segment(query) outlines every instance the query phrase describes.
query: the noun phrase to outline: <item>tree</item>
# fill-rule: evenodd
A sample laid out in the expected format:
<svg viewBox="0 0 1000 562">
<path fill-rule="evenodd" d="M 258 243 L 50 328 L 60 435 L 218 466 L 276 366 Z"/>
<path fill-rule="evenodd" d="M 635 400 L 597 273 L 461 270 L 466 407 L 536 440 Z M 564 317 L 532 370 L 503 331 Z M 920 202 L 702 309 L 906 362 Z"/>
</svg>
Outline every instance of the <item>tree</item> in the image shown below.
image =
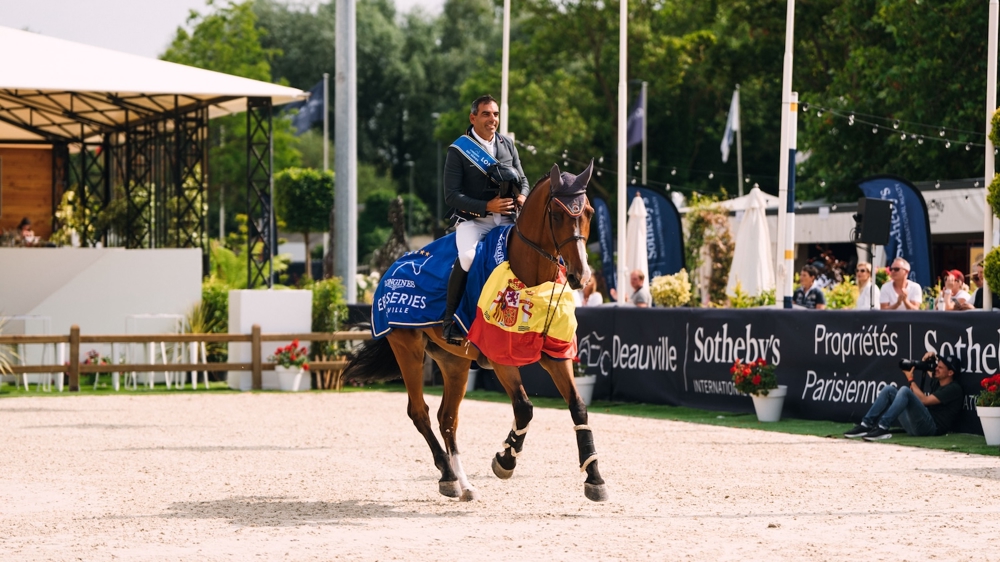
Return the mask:
<svg viewBox="0 0 1000 562">
<path fill-rule="evenodd" d="M 277 49 L 265 48 L 261 43 L 267 32 L 259 28 L 250 2 L 236 3 L 231 1 L 220 7 L 212 0 L 206 2 L 209 13 L 203 14 L 191 9 L 184 26 L 179 26 L 169 47 L 160 59 L 266 82 L 271 82 L 271 60 L 281 52 Z M 234 211 L 246 211 L 246 115 L 237 115 L 213 119 L 209 125 L 209 163 L 208 210 L 210 216 L 218 211 L 221 198 L 229 212 L 226 216 L 226 230 L 232 232 L 237 226 Z M 299 165 L 300 158 L 290 119 L 278 117 L 273 120 L 273 171 Z M 218 236 L 217 222 L 209 219 L 209 231 Z"/>
<path fill-rule="evenodd" d="M 311 277 L 311 259 L 310 232 L 324 232 L 329 224 L 329 215 L 334 203 L 334 178 L 332 172 L 325 172 L 313 169 L 289 168 L 278 173 L 275 177 L 276 210 L 278 214 L 286 224 L 289 231 L 302 233 L 305 245 L 305 268 L 306 276 Z"/>
</svg>

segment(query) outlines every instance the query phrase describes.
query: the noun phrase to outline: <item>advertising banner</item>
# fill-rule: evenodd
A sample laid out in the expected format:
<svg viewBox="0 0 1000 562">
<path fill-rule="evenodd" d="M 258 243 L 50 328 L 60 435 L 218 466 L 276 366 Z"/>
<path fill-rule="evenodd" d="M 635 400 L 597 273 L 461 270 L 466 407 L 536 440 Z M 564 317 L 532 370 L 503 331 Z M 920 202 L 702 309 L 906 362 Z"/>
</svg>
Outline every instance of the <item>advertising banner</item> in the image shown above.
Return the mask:
<svg viewBox="0 0 1000 562">
<path fill-rule="evenodd" d="M 616 288 L 616 273 L 614 257 L 615 249 L 615 234 L 613 230 L 610 212 L 605 201 L 600 198 L 595 198 L 591 201 L 595 211 L 595 215 L 592 221 L 592 228 L 596 228 L 600 249 L 603 275 L 608 291 Z"/>
<path fill-rule="evenodd" d="M 889 200 L 893 202 L 889 242 L 885 246 L 886 264 L 876 264 L 877 266 L 888 265 L 897 257 L 905 258 L 911 265 L 910 278 L 919 284 L 925 289 L 935 282 L 931 271 L 932 259 L 930 248 L 930 228 L 926 204 L 920 191 L 906 180 L 893 176 L 883 175 L 861 180 L 858 185 L 865 197 Z"/>
<path fill-rule="evenodd" d="M 661 194 L 648 188 L 629 186 L 627 190 L 627 197 L 630 202 L 637 192 L 642 198 L 647 211 L 646 222 L 647 257 L 649 280 L 658 276 L 673 274 L 685 267 L 682 224 L 680 215 L 672 201 Z"/>
</svg>

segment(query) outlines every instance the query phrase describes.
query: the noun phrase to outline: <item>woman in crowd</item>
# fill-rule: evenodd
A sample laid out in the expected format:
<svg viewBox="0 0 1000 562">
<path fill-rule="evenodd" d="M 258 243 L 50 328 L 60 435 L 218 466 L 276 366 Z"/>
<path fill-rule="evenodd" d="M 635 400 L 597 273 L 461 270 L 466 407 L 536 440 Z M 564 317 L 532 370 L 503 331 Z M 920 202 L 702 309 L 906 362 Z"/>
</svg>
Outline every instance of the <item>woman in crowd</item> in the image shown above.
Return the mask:
<svg viewBox="0 0 1000 562">
<path fill-rule="evenodd" d="M 949 311 L 956 310 L 957 305 L 959 310 L 968 307 L 965 305 L 972 304 L 972 297 L 964 287 L 964 274 L 957 270 L 953 270 L 943 272 L 942 276 L 944 280 L 944 287 L 941 294 L 937 299 L 935 305 L 935 310 L 944 310 Z"/>
</svg>

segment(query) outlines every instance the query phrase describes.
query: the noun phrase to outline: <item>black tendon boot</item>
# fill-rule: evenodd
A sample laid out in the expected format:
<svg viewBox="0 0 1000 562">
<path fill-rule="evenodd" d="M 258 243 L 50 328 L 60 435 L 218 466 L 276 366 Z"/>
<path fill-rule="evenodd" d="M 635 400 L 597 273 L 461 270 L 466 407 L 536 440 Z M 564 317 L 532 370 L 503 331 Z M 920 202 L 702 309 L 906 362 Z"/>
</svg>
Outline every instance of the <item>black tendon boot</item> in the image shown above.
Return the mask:
<svg viewBox="0 0 1000 562">
<path fill-rule="evenodd" d="M 454 345 L 460 345 L 464 337 L 461 328 L 454 321 L 454 314 L 458 307 L 463 296 L 468 272 L 464 271 L 461 266 L 460 261 L 456 260 L 449 278 L 447 289 L 446 309 L 442 324 L 443 336 L 447 343 Z"/>
</svg>

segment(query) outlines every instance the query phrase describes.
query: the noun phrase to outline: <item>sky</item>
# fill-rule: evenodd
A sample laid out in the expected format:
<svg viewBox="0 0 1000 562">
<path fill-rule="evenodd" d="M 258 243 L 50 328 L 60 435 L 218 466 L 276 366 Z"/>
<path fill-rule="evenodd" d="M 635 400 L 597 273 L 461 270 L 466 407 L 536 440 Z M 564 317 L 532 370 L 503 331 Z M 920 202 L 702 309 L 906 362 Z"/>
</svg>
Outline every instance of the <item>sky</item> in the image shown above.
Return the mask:
<svg viewBox="0 0 1000 562">
<path fill-rule="evenodd" d="M 153 58 L 163 53 L 178 27 L 184 23 L 191 8 L 204 12 L 205 0 L 0 0 L 0 26 L 25 29 L 53 37 Z M 397 9 L 402 13 L 416 6 L 422 6 L 430 13 L 439 13 L 444 0 L 396 0 Z M 291 3 L 310 5 L 316 4 L 318 0 L 290 0 Z"/>
</svg>

